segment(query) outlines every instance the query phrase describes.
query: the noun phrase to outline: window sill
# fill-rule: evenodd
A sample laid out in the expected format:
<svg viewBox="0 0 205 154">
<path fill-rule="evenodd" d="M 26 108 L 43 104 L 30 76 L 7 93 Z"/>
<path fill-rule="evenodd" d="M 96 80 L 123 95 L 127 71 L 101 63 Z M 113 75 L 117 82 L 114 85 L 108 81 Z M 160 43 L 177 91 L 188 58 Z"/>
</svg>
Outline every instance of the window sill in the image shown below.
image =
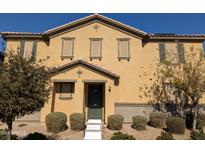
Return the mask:
<svg viewBox="0 0 205 154">
<path fill-rule="evenodd" d="M 130 57 L 118 57 L 118 59 L 119 61 L 124 60 L 125 60 L 129 61 L 130 59 Z"/>
<path fill-rule="evenodd" d="M 179 62 L 171 63 L 173 62 L 164 61 L 159 63 L 162 64 L 170 66 L 177 66 L 185 64 L 185 62 L 181 63 Z"/>
<path fill-rule="evenodd" d="M 60 96 L 59 99 L 64 100 L 72 99 L 73 97 L 72 96 L 68 97 L 64 97 Z"/>
<path fill-rule="evenodd" d="M 90 57 L 89 56 L 90 60 L 96 59 L 101 60 L 103 58 L 101 57 Z"/>
<path fill-rule="evenodd" d="M 74 56 L 61 56 L 62 61 L 63 60 L 66 59 L 70 59 L 73 60 Z"/>
</svg>

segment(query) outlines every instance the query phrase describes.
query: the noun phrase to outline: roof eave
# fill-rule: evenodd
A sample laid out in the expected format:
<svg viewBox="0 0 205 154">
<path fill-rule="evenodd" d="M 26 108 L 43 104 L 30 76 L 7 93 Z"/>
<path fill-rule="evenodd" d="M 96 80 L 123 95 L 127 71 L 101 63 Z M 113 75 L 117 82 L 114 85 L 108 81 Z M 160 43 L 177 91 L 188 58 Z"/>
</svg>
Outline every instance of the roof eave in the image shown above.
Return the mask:
<svg viewBox="0 0 205 154">
<path fill-rule="evenodd" d="M 92 70 L 96 71 L 105 75 L 115 80 L 119 80 L 120 76 L 119 76 L 104 69 L 89 63 L 82 60 L 79 60 L 72 62 L 68 64 L 66 64 L 55 69 L 51 71 L 50 72 L 51 76 L 55 76 L 55 75 L 60 73 L 68 69 L 72 68 L 76 66 L 84 66 L 90 68 Z"/>
<path fill-rule="evenodd" d="M 79 26 L 90 22 L 90 23 L 95 21 L 99 21 L 103 23 L 108 23 L 106 24 L 111 25 L 118 28 L 123 30 L 127 32 L 134 33 L 132 34 L 137 35 L 143 38 L 143 37 L 147 35 L 147 33 L 143 31 L 139 30 L 135 28 L 122 23 L 107 17 L 98 14 L 94 14 L 77 20 L 63 25 L 52 29 L 45 32 L 44 32 L 46 35 L 51 36 L 63 31 L 69 30 L 70 29 L 75 28 Z"/>
</svg>

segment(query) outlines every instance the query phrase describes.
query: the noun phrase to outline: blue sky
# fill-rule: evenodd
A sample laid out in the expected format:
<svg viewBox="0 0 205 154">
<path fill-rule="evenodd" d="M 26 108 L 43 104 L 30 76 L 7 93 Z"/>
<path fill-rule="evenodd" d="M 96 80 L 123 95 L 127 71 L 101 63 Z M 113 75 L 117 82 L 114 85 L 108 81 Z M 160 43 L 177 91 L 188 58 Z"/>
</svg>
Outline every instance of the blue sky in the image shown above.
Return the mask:
<svg viewBox="0 0 205 154">
<path fill-rule="evenodd" d="M 203 14 L 159 14 L 148 13 L 144 14 L 140 13 L 131 14 L 127 13 L 118 14 L 112 13 L 106 14 L 101 14 L 114 19 L 137 28 L 146 32 L 153 33 L 168 33 L 189 34 L 193 33 L 198 34 L 205 34 L 205 13 Z M 0 32 L 5 31 L 33 32 L 42 32 L 55 27 L 86 16 L 91 14 L 84 13 L 86 14 L 79 13 L 69 14 L 54 13 L 50 14 L 36 14 L 38 13 L 32 14 L 11 14 L 13 13 L 8 14 L 0 13 Z M 1 43 L 0 48 L 1 50 Z"/>
</svg>

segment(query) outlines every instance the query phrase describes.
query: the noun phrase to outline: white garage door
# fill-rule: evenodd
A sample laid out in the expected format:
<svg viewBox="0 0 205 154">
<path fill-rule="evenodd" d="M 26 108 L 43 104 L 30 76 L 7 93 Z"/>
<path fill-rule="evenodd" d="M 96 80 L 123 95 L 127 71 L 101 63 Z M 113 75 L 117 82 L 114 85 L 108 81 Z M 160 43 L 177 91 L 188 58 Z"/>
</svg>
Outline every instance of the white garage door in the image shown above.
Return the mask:
<svg viewBox="0 0 205 154">
<path fill-rule="evenodd" d="M 153 107 L 149 105 L 134 104 L 122 103 L 116 103 L 115 106 L 115 114 L 121 114 L 124 118 L 124 122 L 132 122 L 132 118 L 134 115 L 138 115 L 146 117 L 148 120 L 149 118 L 149 116 L 152 111 L 153 111 Z"/>
</svg>

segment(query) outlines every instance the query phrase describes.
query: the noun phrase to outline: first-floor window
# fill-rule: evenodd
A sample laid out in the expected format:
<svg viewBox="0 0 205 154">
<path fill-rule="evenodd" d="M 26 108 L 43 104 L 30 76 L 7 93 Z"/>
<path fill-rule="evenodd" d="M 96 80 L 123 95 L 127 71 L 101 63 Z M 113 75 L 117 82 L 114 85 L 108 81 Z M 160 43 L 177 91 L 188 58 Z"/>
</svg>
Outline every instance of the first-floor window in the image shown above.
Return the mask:
<svg viewBox="0 0 205 154">
<path fill-rule="evenodd" d="M 63 83 L 60 83 L 60 98 L 61 98 L 65 99 L 72 98 L 72 94 L 74 93 L 74 83 L 72 82 L 67 82 Z"/>
</svg>

